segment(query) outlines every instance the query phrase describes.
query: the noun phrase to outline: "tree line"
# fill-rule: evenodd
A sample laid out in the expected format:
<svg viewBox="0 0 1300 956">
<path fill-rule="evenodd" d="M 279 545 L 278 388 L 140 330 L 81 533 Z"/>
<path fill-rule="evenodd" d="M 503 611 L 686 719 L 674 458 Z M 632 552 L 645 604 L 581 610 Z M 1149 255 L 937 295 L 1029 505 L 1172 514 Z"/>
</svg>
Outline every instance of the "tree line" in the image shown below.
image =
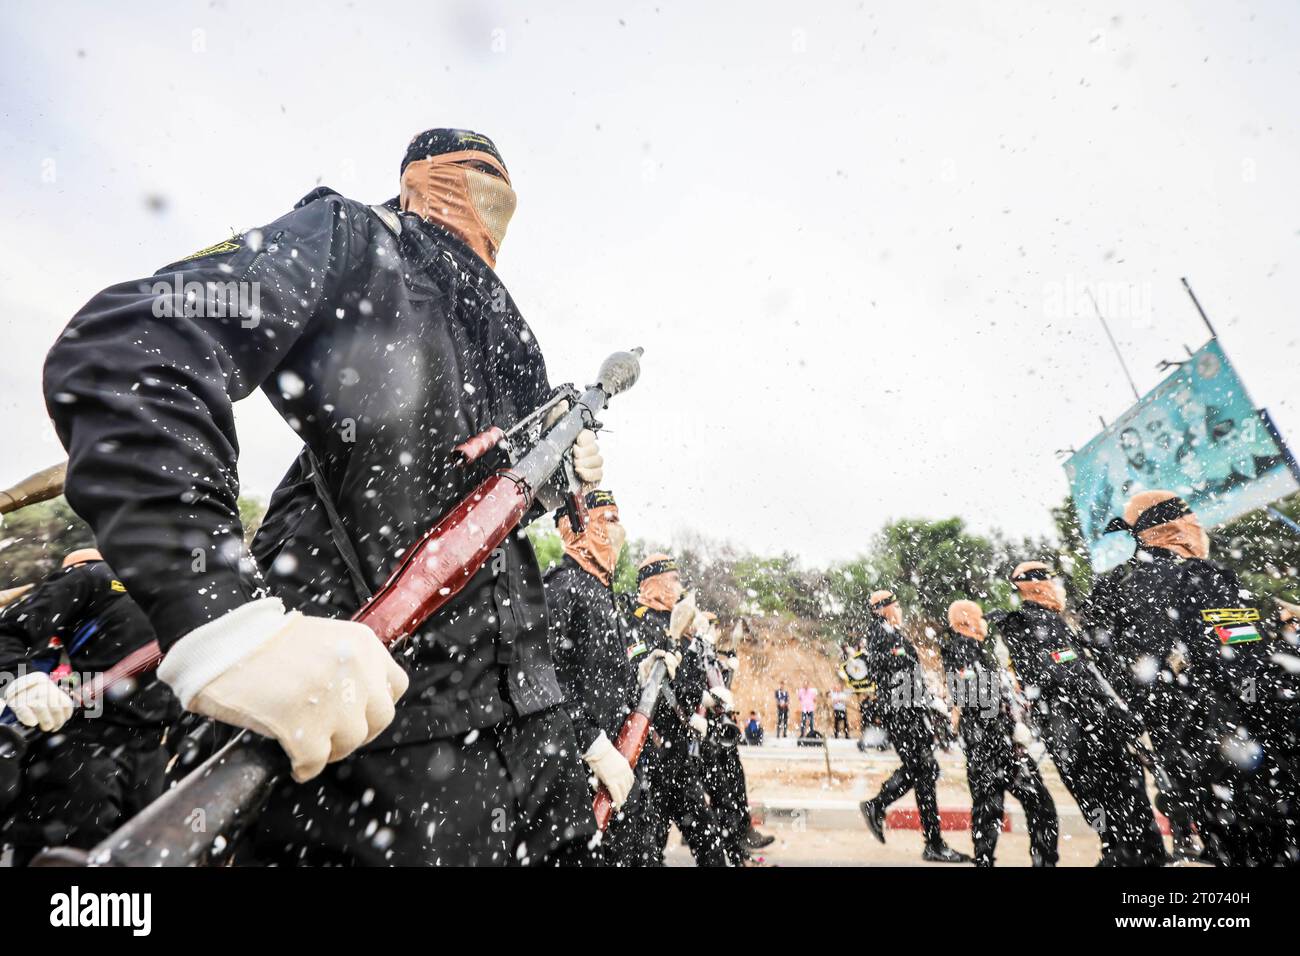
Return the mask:
<svg viewBox="0 0 1300 956">
<path fill-rule="evenodd" d="M 811 568 L 793 554 L 760 555 L 723 541 L 692 534 L 668 546 L 638 538 L 625 546 L 615 573 L 614 590 L 628 594 L 636 591 L 636 567 L 647 554 L 669 550 L 677 557 L 689 585 L 697 590 L 700 606 L 716 611 L 725 619 L 796 618 L 816 623 L 826 641 L 854 640 L 869 619 L 868 594 L 882 586 L 893 590 L 909 613 L 914 634 L 932 636 L 944 629 L 948 604 L 959 598 L 973 598 L 990 610 L 1011 607 L 1010 570 L 1022 560 L 1041 560 L 1053 565 L 1064 578 L 1072 607 L 1092 589 L 1093 569 L 1069 498 L 1053 509 L 1055 535 L 1014 539 L 996 531 L 974 532 L 960 516 L 940 519 L 904 518 L 889 521 L 870 537 L 858 558 Z M 1300 535 L 1263 509 L 1248 514 L 1213 531 L 1212 558 L 1232 568 L 1256 593 L 1300 600 Z M 94 545 L 90 530 L 61 497 L 5 516 L 0 525 L 0 589 L 35 582 L 56 569 L 67 551 Z M 549 521 L 538 521 L 528 531 L 543 570 L 563 559 L 563 546 Z M 256 498 L 242 497 L 238 504 L 248 537 L 260 523 L 265 506 Z M 1291 520 L 1300 522 L 1300 494 L 1273 506 Z"/>
</svg>

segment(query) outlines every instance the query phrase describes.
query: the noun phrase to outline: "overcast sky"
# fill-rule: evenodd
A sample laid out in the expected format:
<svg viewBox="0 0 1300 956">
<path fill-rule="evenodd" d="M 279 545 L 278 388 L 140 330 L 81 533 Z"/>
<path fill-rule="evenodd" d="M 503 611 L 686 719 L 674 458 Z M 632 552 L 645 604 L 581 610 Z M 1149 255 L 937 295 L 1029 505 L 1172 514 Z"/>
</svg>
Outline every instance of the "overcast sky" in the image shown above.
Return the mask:
<svg viewBox="0 0 1300 956">
<path fill-rule="evenodd" d="M 632 535 L 664 539 L 689 529 L 761 550 L 793 550 L 811 564 L 853 555 L 889 517 L 963 515 L 975 527 L 1041 534 L 1067 488 L 1056 449 L 1081 446 L 1133 398 L 1083 290 L 1095 288 L 1143 392 L 1160 379 L 1154 365 L 1207 337 L 1178 280 L 1188 274 L 1251 391 L 1293 442 L 1300 442 L 1296 379 L 1300 269 L 1300 4 L 1282 3 L 901 3 L 567 4 L 462 3 L 44 3 L 0 4 L 0 316 L 4 483 L 61 458 L 38 388 L 43 355 L 67 320 L 95 291 L 279 216 L 318 183 L 371 203 L 396 194 L 398 163 L 411 134 L 431 126 L 469 126 L 492 136 L 507 161 L 520 201 L 497 267 L 545 350 L 554 381 L 587 380 L 606 351 L 639 343 L 646 348 L 642 383 L 607 413 L 606 471 Z M 243 490 L 266 498 L 296 453 L 296 439 L 260 396 L 239 406 Z"/>
</svg>

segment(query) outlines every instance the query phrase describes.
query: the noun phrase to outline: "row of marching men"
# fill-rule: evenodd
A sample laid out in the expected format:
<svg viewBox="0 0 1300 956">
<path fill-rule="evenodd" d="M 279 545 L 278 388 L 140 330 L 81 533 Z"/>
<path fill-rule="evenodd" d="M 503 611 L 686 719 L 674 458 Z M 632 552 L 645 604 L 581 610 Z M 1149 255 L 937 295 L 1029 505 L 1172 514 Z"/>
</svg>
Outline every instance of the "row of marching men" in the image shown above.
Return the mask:
<svg viewBox="0 0 1300 956">
<path fill-rule="evenodd" d="M 740 662 L 734 645 L 723 650 L 716 614 L 697 608 L 693 593 L 686 593 L 678 563 L 667 554 L 652 554 L 638 566 L 636 598 L 613 593 L 613 575 L 626 537 L 613 496 L 604 490 L 588 494 L 586 522 L 577 532 L 565 508 L 555 516 L 565 556 L 545 577 L 553 659 L 580 745 L 597 783 L 607 791 L 616 810 L 601 840 L 604 863 L 624 866 L 662 865 L 671 826 L 676 824 L 697 864 L 703 866 L 745 866 L 762 862 L 753 853 L 774 840 L 753 828 L 744 773 L 737 748 L 740 738 L 730 687 Z M 629 718 L 643 697 L 651 684 L 648 706 L 643 707 L 647 728 L 639 755 L 627 743 Z"/>
<path fill-rule="evenodd" d="M 886 732 L 903 765 L 860 807 L 870 831 L 883 842 L 887 807 L 910 790 L 915 792 L 929 861 L 966 862 L 970 859 L 944 843 L 937 805 L 934 747 L 950 719 L 966 756 L 975 865 L 993 866 L 1007 792 L 1024 807 L 1032 864 L 1051 867 L 1058 859 L 1059 815 L 1037 764 L 1048 754 L 1070 796 L 1101 841 L 1101 865 L 1160 866 L 1175 858 L 1229 866 L 1294 865 L 1300 858 L 1300 702 L 1300 656 L 1296 605 L 1252 595 L 1232 571 L 1211 560 L 1209 537 L 1184 499 L 1166 491 L 1136 494 L 1108 529 L 1134 537 L 1133 558 L 1101 577 L 1079 609 L 1067 609 L 1065 586 L 1047 563 L 1021 562 L 1011 574 L 1016 610 L 985 615 L 977 601 L 953 602 L 941 646 L 943 690 L 933 693 L 903 628 L 902 610 L 892 591 L 877 591 L 869 597 L 873 616 L 860 651 L 845 662 L 845 675 L 864 696 L 864 709 Z M 1159 815 L 1166 817 L 1173 851 L 1163 841 Z"/>
</svg>

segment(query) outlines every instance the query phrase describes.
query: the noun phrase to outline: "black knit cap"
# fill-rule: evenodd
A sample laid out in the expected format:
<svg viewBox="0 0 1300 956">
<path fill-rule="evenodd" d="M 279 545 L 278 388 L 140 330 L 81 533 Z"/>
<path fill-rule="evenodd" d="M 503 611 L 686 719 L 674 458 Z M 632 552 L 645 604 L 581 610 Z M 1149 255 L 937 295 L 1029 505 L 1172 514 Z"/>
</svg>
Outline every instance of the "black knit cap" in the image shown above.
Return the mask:
<svg viewBox="0 0 1300 956">
<path fill-rule="evenodd" d="M 593 509 L 612 506 L 617 507 L 614 497 L 610 491 L 598 489 L 587 493 L 585 497 L 585 504 L 588 509 Z M 566 499 L 564 504 L 556 510 L 554 517 L 556 524 L 570 513 L 568 500 Z"/>
<path fill-rule="evenodd" d="M 678 563 L 673 558 L 657 561 L 642 567 L 638 569 L 637 578 L 638 585 L 649 578 L 662 574 L 679 571 Z"/>
<path fill-rule="evenodd" d="M 463 129 L 437 128 L 425 131 L 415 136 L 409 145 L 401 165 L 402 174 L 411 162 L 432 156 L 466 150 L 473 150 L 489 154 L 505 168 L 505 164 L 494 143 L 486 135 Z"/>
</svg>

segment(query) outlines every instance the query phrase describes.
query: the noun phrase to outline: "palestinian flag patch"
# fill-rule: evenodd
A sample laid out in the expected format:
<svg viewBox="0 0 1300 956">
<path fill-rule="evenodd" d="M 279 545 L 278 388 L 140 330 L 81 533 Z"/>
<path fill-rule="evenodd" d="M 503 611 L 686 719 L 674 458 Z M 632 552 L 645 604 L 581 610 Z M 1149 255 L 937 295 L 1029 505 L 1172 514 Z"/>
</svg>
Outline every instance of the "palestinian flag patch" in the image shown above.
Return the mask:
<svg viewBox="0 0 1300 956">
<path fill-rule="evenodd" d="M 1262 640 L 1261 636 L 1252 623 L 1242 623 L 1244 624 L 1214 626 L 1213 630 L 1220 643 L 1224 645 L 1231 645 Z"/>
<path fill-rule="evenodd" d="M 896 645 L 890 648 L 890 654 L 893 656 L 904 656 L 906 652 L 905 648 L 899 645 Z"/>
<path fill-rule="evenodd" d="M 630 645 L 626 649 L 628 659 L 630 660 L 646 652 L 647 647 L 644 641 L 640 641 Z"/>
<path fill-rule="evenodd" d="M 1060 663 L 1071 662 L 1077 660 L 1077 653 L 1071 648 L 1065 648 L 1051 652 L 1051 657 L 1054 663 Z"/>
</svg>

